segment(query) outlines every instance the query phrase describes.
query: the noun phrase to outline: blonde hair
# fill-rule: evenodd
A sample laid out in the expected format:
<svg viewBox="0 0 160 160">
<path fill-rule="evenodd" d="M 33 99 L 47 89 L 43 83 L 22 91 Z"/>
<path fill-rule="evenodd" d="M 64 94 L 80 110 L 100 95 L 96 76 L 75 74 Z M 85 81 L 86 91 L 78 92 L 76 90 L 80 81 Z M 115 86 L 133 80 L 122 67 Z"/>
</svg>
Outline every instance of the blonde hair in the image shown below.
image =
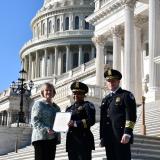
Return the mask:
<svg viewBox="0 0 160 160">
<path fill-rule="evenodd" d="M 56 94 L 55 88 L 54 88 L 53 84 L 47 82 L 45 83 L 41 86 L 41 91 L 40 92 L 42 97 L 44 97 L 44 91 L 45 87 L 51 88 L 52 89 L 54 94 Z"/>
</svg>

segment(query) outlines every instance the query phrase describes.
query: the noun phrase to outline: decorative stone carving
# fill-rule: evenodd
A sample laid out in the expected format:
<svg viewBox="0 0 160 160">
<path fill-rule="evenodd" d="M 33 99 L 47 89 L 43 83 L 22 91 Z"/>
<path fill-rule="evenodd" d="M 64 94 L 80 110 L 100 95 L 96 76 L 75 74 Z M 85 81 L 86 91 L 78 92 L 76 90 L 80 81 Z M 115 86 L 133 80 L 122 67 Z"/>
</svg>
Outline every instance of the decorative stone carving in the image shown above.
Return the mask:
<svg viewBox="0 0 160 160">
<path fill-rule="evenodd" d="M 141 27 L 144 23 L 148 22 L 148 16 L 140 15 L 138 15 L 136 16 L 134 22 L 135 20 L 135 24 L 137 27 Z"/>
<path fill-rule="evenodd" d="M 125 5 L 131 8 L 134 8 L 135 5 L 137 0 L 121 0 L 122 5 Z"/>
<path fill-rule="evenodd" d="M 101 35 L 102 36 L 93 37 L 92 40 L 95 45 L 98 44 L 102 46 L 104 46 L 107 40 L 107 38 L 105 36 Z"/>
<path fill-rule="evenodd" d="M 111 27 L 111 31 L 110 29 L 111 34 L 112 34 L 118 37 L 121 37 L 124 31 L 125 30 L 121 27 L 123 26 L 118 25 L 118 26 Z"/>
</svg>

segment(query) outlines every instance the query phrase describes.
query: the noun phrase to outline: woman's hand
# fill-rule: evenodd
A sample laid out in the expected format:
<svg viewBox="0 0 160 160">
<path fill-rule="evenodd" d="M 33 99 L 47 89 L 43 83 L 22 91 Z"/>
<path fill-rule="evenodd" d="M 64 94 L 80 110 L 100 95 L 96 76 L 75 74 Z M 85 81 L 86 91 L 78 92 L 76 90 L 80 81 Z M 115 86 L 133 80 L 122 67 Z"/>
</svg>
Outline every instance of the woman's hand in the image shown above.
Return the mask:
<svg viewBox="0 0 160 160">
<path fill-rule="evenodd" d="M 72 120 L 70 120 L 68 124 L 69 127 L 74 127 L 74 121 Z"/>
<path fill-rule="evenodd" d="M 48 129 L 47 131 L 49 135 L 55 134 L 54 133 L 54 131 L 52 129 Z"/>
</svg>

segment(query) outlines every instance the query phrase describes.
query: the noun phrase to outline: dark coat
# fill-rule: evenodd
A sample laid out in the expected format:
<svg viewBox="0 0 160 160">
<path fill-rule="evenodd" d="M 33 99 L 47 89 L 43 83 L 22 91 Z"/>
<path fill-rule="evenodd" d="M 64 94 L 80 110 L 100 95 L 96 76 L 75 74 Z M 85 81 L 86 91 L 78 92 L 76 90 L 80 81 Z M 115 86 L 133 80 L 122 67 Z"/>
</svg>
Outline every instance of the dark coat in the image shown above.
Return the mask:
<svg viewBox="0 0 160 160">
<path fill-rule="evenodd" d="M 66 112 L 72 112 L 71 120 L 75 121 L 76 125 L 76 127 L 71 127 L 67 133 L 66 144 L 66 151 L 73 150 L 73 148 L 77 150 L 81 150 L 84 148 L 91 150 L 95 149 L 94 138 L 92 132 L 90 131 L 90 127 L 95 124 L 95 108 L 93 104 L 87 101 L 83 101 L 85 102 L 79 103 L 81 104 L 75 103 L 66 109 Z"/>
<path fill-rule="evenodd" d="M 133 139 L 133 135 L 132 133 L 134 125 L 134 124 L 136 121 L 136 104 L 135 99 L 132 93 L 123 89 L 119 88 L 116 92 L 115 95 L 111 96 L 111 94 L 107 95 L 102 101 L 102 103 L 100 109 L 101 109 L 100 116 L 100 139 L 101 139 L 104 146 L 105 146 L 109 143 L 111 143 L 111 139 L 113 139 L 118 143 L 120 143 L 122 136 L 125 133 L 131 135 L 130 143 L 132 143 Z"/>
</svg>

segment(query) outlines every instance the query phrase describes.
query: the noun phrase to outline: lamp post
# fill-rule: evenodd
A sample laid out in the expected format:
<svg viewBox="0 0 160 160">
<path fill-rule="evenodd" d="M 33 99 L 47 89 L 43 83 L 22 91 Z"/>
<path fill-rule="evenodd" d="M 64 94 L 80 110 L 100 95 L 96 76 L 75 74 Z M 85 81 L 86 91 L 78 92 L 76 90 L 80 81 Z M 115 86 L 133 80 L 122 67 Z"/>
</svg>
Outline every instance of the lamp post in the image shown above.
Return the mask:
<svg viewBox="0 0 160 160">
<path fill-rule="evenodd" d="M 24 115 L 23 106 L 23 96 L 27 91 L 29 95 L 33 86 L 34 85 L 32 79 L 28 84 L 24 82 L 26 81 L 25 76 L 27 72 L 23 69 L 19 71 L 20 75 L 20 79 L 19 77 L 17 82 L 15 82 L 13 81 L 10 87 L 13 91 L 15 93 L 19 95 L 20 95 L 20 109 L 18 113 L 17 125 L 19 128 L 19 123 L 25 123 Z"/>
</svg>

